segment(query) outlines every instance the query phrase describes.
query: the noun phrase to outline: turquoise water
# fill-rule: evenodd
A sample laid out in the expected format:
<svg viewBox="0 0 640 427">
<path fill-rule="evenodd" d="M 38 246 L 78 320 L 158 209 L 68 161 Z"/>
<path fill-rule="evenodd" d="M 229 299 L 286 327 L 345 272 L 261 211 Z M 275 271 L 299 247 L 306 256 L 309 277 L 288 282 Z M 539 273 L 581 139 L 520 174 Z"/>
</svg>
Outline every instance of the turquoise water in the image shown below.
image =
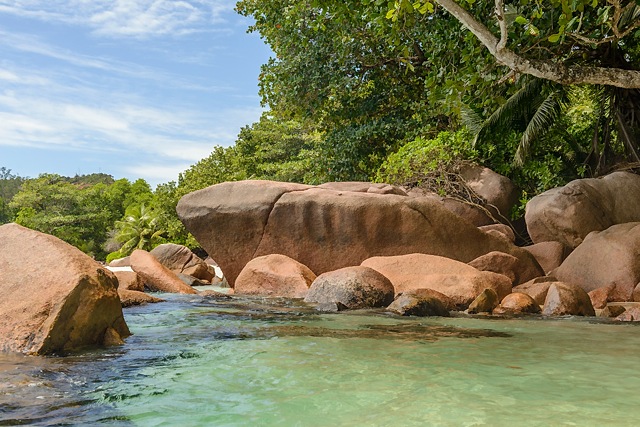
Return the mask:
<svg viewBox="0 0 640 427">
<path fill-rule="evenodd" d="M 163 295 L 169 302 L 125 309 L 125 316 L 134 335 L 121 347 L 61 357 L 29 357 L 0 354 L 0 425 L 271 426 L 636 426 L 640 415 L 640 330 L 636 325 L 603 323 L 590 319 L 545 320 L 458 318 L 401 318 L 378 312 L 319 314 L 298 303 L 256 299 L 208 300 L 192 296 Z"/>
</svg>

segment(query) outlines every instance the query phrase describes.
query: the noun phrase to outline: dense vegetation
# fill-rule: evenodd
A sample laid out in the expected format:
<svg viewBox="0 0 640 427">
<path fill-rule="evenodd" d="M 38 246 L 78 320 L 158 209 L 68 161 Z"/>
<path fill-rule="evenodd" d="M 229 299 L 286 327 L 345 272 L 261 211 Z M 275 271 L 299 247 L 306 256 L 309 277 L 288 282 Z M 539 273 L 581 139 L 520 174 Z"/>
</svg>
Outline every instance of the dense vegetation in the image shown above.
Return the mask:
<svg viewBox="0 0 640 427">
<path fill-rule="evenodd" d="M 449 176 L 460 162 L 475 161 L 511 178 L 522 188 L 522 203 L 542 191 L 580 177 L 600 175 L 622 165 L 633 170 L 640 162 L 640 7 L 636 1 L 590 0 L 517 1 L 489 0 L 396 0 L 239 0 L 237 11 L 256 20 L 250 31 L 258 32 L 276 55 L 261 69 L 259 89 L 267 111 L 258 122 L 241 129 L 234 147 L 214 147 L 212 153 L 181 174 L 177 182 L 162 184 L 153 191 L 144 181 L 115 180 L 98 174 L 70 179 L 50 174 L 26 180 L 0 169 L 0 222 L 14 221 L 58 236 L 100 259 L 125 255 L 136 247 L 147 248 L 166 240 L 196 246 L 175 215 L 175 206 L 182 195 L 218 182 L 246 179 L 266 179 L 314 184 L 335 180 L 365 180 L 417 185 L 425 184 L 420 178 L 435 173 Z"/>
</svg>

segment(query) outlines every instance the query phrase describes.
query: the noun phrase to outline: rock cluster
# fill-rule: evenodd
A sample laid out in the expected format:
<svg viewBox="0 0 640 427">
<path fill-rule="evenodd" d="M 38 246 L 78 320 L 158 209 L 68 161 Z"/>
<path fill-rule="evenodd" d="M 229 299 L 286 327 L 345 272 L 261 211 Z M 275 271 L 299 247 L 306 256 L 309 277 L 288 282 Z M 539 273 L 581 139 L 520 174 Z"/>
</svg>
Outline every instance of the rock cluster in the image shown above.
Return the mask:
<svg viewBox="0 0 640 427">
<path fill-rule="evenodd" d="M 222 183 L 187 195 L 180 200 L 177 209 L 180 219 L 213 258 L 217 260 L 229 283 L 237 293 L 304 297 L 307 301 L 344 308 L 378 307 L 382 302 L 363 301 L 380 290 L 379 281 L 357 269 L 365 267 L 378 273 L 392 284 L 395 302 L 388 309 L 400 314 L 415 315 L 464 309 L 471 313 L 567 315 L 594 315 L 594 309 L 618 312 L 612 304 L 640 299 L 640 211 L 634 207 L 635 195 L 640 196 L 640 176 L 624 172 L 617 172 L 601 179 L 577 180 L 564 187 L 548 191 L 530 200 L 526 210 L 526 225 L 533 242 L 531 246 L 517 247 L 515 231 L 506 224 L 486 222 L 465 207 L 455 206 L 431 194 L 390 185 L 359 182 L 329 183 L 318 186 L 262 181 L 247 181 Z M 492 217 L 504 217 L 517 200 L 517 189 L 504 178 L 484 168 L 470 168 L 464 177 L 471 188 L 492 206 Z"/>
</svg>

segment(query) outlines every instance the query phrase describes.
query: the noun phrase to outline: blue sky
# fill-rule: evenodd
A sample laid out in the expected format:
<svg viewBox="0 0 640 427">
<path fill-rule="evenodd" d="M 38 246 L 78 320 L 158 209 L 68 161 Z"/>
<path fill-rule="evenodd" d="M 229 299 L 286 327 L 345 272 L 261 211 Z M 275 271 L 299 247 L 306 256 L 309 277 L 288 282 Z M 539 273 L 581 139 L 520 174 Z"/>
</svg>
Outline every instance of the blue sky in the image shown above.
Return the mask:
<svg viewBox="0 0 640 427">
<path fill-rule="evenodd" d="M 34 177 L 41 173 L 56 173 L 69 176 L 98 172 L 111 174 L 116 178 L 144 178 L 152 185 L 177 179 L 178 173 L 209 154 L 215 145 L 232 145 L 240 128 L 257 120 L 262 112 L 257 87 L 260 65 L 266 62 L 271 52 L 257 34 L 245 34 L 251 22 L 233 12 L 234 0 L 0 0 L 0 165 L 22 176 Z"/>
</svg>

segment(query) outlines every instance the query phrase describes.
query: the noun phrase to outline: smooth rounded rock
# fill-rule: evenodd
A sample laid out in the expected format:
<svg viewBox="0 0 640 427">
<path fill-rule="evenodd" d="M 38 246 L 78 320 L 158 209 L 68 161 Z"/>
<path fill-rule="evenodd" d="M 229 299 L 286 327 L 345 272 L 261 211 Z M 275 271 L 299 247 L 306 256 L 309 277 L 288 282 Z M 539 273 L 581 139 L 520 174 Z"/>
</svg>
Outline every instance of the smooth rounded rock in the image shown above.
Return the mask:
<svg viewBox="0 0 640 427">
<path fill-rule="evenodd" d="M 583 316 L 595 316 L 595 311 L 588 295 L 583 289 L 576 285 L 562 282 L 553 282 L 549 287 L 542 311 L 542 315 L 551 316 L 574 315 Z"/>
<path fill-rule="evenodd" d="M 276 297 L 304 298 L 316 276 L 308 267 L 285 255 L 277 254 L 273 254 L 255 258 L 248 263 L 237 277 L 234 287 L 236 294 L 257 295 Z"/>
<path fill-rule="evenodd" d="M 532 297 L 527 294 L 518 292 L 514 292 L 506 296 L 494 310 L 492 314 L 521 314 L 525 313 L 534 314 L 541 312 L 540 306 Z"/>
<path fill-rule="evenodd" d="M 334 271 L 323 273 L 314 280 L 304 300 L 307 302 L 322 303 L 338 302 L 350 309 L 381 307 L 387 307 L 394 299 L 394 288 L 389 279 L 371 268 L 360 266 L 347 267 Z"/>
<path fill-rule="evenodd" d="M 195 294 L 198 292 L 187 285 L 178 278 L 176 274 L 164 266 L 152 255 L 148 252 L 143 250 L 135 250 L 131 255 L 131 266 L 134 271 L 139 274 L 145 284 L 145 286 L 154 291 L 174 293 Z"/>
</svg>

